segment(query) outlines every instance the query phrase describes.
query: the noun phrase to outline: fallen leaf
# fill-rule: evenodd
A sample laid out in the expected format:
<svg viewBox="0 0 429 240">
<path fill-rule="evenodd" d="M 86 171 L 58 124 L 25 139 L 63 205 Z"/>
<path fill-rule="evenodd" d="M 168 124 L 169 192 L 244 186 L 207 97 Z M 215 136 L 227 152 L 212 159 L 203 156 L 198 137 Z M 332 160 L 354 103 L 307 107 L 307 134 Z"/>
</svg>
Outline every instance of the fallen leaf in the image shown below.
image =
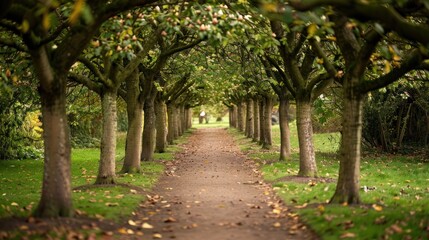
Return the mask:
<svg viewBox="0 0 429 240">
<path fill-rule="evenodd" d="M 128 220 L 128 224 L 132 226 L 137 226 L 137 224 L 132 220 Z"/>
<path fill-rule="evenodd" d="M 387 223 L 386 222 L 386 220 L 385 216 L 381 216 L 381 217 L 376 218 L 374 222 L 374 223 L 378 225 L 383 224 Z"/>
<path fill-rule="evenodd" d="M 393 225 L 389 227 L 396 233 L 402 233 L 403 231 L 403 229 L 399 226 L 395 224 L 393 224 Z"/>
<path fill-rule="evenodd" d="M 130 189 L 130 192 L 133 194 L 137 194 L 137 190 L 133 189 Z"/>
<path fill-rule="evenodd" d="M 343 233 L 340 237 L 341 239 L 348 238 L 355 238 L 356 236 L 356 234 L 354 233 L 348 232 Z"/>
<path fill-rule="evenodd" d="M 119 206 L 119 203 L 114 203 L 108 202 L 104 204 L 107 205 L 105 206 L 112 207 Z"/>
<path fill-rule="evenodd" d="M 165 223 L 169 223 L 176 222 L 176 219 L 175 219 L 171 217 L 168 218 L 164 220 Z"/>
<path fill-rule="evenodd" d="M 379 212 L 383 210 L 383 207 L 375 204 L 373 204 L 372 207 L 374 210 Z"/>
<path fill-rule="evenodd" d="M 277 222 L 272 225 L 277 228 L 281 227 L 281 223 Z"/>
<path fill-rule="evenodd" d="M 147 223 L 143 223 L 142 226 L 143 229 L 152 229 L 155 228 L 151 225 Z"/>
<path fill-rule="evenodd" d="M 12 201 L 11 206 L 15 206 L 18 207 L 19 206 L 18 203 L 14 202 L 13 203 Z"/>
<path fill-rule="evenodd" d="M 118 232 L 122 234 L 128 234 L 127 231 L 127 229 L 125 228 L 122 228 L 118 229 Z"/>
<path fill-rule="evenodd" d="M 162 235 L 158 233 L 155 233 L 155 235 L 154 233 L 152 237 L 155 239 L 161 239 L 162 237 Z"/>
</svg>

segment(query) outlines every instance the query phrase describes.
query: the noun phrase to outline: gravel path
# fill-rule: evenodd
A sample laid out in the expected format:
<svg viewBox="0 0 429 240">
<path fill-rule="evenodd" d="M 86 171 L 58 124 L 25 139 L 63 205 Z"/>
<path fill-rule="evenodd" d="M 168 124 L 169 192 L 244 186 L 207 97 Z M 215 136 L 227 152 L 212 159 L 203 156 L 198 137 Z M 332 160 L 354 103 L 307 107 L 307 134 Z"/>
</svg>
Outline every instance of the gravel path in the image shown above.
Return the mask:
<svg viewBox="0 0 429 240">
<path fill-rule="evenodd" d="M 149 239 L 155 238 L 170 239 L 202 239 L 206 240 L 231 239 L 238 240 L 267 239 L 317 239 L 313 232 L 300 222 L 298 216 L 288 210 L 286 206 L 275 197 L 270 186 L 262 182 L 260 175 L 257 169 L 240 151 L 225 129 L 198 129 L 189 139 L 188 143 L 183 146 L 184 150 L 176 155 L 176 160 L 168 164 L 168 169 L 155 188 L 148 201 L 140 207 L 135 219 L 147 223 L 142 237 Z"/>
</svg>

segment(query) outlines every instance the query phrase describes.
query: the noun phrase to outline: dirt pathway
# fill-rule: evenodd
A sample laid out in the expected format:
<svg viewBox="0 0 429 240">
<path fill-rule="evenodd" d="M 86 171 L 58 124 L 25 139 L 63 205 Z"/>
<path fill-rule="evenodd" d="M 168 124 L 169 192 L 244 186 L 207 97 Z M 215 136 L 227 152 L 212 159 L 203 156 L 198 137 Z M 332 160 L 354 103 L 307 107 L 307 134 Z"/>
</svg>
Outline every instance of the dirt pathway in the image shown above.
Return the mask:
<svg viewBox="0 0 429 240">
<path fill-rule="evenodd" d="M 179 239 L 202 239 L 206 240 L 217 239 L 249 240 L 254 239 L 316 239 L 315 235 L 299 222 L 298 217 L 289 211 L 274 195 L 270 187 L 262 182 L 258 172 L 240 151 L 231 138 L 224 129 L 199 129 L 191 136 L 183 151 L 176 156 L 176 160 L 168 166 L 167 174 L 162 177 L 154 190 L 154 194 L 140 209 L 136 217 L 146 222 L 148 228 L 144 230 L 146 238 Z"/>
</svg>

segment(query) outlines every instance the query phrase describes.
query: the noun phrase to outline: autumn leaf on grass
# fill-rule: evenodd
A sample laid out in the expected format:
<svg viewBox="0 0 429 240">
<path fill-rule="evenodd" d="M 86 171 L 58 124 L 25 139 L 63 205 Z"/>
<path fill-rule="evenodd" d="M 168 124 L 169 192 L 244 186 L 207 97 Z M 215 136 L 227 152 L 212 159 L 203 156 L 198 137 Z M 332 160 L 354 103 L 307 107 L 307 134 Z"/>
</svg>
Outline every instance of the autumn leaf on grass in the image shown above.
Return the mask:
<svg viewBox="0 0 429 240">
<path fill-rule="evenodd" d="M 356 234 L 354 233 L 348 232 L 343 233 L 340 237 L 341 239 L 348 238 L 355 238 L 356 236 Z"/>
<path fill-rule="evenodd" d="M 372 207 L 374 210 L 379 212 L 383 210 L 383 207 L 376 204 L 373 204 Z"/>
<path fill-rule="evenodd" d="M 108 202 L 104 204 L 107 205 L 105 206 L 112 207 L 119 206 L 119 203 L 114 203 Z"/>
</svg>

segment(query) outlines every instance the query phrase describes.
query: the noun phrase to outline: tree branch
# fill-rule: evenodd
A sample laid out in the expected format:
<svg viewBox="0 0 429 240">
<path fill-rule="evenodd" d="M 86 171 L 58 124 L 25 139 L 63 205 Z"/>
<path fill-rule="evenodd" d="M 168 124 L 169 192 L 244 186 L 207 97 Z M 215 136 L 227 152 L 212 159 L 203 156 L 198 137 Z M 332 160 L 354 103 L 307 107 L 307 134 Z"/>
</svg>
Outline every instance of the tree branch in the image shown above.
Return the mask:
<svg viewBox="0 0 429 240">
<path fill-rule="evenodd" d="M 321 6 L 330 5 L 336 7 L 342 12 L 351 17 L 353 17 L 359 20 L 364 21 L 374 20 L 390 27 L 401 36 L 407 39 L 418 42 L 426 46 L 429 44 L 429 26 L 422 24 L 417 24 L 409 22 L 396 11 L 391 5 L 375 3 L 369 3 L 366 1 L 354 1 L 332 0 L 292 0 L 289 4 L 299 11 L 306 11 Z"/>
<path fill-rule="evenodd" d="M 102 91 L 101 92 L 102 86 L 93 81 L 87 77 L 73 72 L 70 72 L 68 76 L 69 79 L 73 81 L 81 84 L 87 87 L 91 90 L 95 92 L 100 95 L 101 95 Z"/>
<path fill-rule="evenodd" d="M 366 93 L 378 89 L 382 88 L 394 82 L 410 71 L 417 68 L 421 64 L 423 60 L 421 52 L 417 49 L 414 49 L 409 55 L 406 59 L 402 62 L 400 67 L 394 69 L 388 73 L 373 80 L 363 82 L 357 86 L 356 85 L 356 90 L 361 93 Z"/>
</svg>

